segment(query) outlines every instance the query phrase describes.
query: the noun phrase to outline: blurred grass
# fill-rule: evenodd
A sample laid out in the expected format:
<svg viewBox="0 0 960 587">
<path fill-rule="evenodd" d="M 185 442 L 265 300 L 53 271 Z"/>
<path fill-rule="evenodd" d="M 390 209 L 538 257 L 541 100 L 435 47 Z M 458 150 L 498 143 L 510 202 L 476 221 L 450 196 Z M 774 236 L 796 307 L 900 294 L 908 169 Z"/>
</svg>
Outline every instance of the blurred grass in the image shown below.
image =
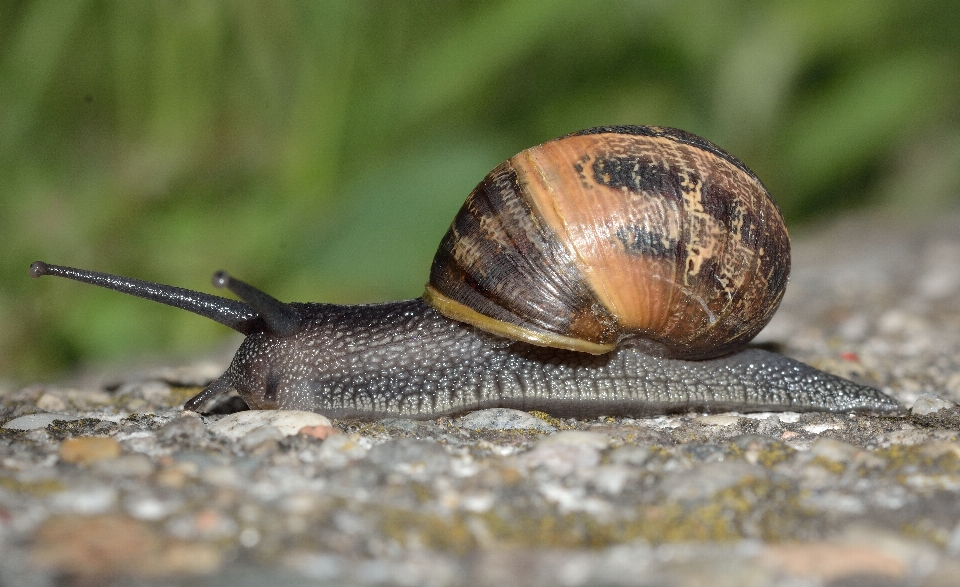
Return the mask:
<svg viewBox="0 0 960 587">
<path fill-rule="evenodd" d="M 0 357 L 0 376 L 19 379 L 48 378 L 79 364 L 159 352 L 187 355 L 214 348 L 229 331 L 216 324 L 176 310 L 65 281 L 27 279 L 27 266 L 36 259 L 134 276 L 208 291 L 211 271 L 223 267 L 286 300 L 369 301 L 419 296 L 436 244 L 466 194 L 493 166 L 521 149 L 580 128 L 609 124 L 674 125 L 706 136 L 742 158 L 762 177 L 794 227 L 855 206 L 886 206 L 919 215 L 956 203 L 960 189 L 960 3 L 953 1 L 649 1 L 594 3 L 528 0 L 395 3 L 353 0 L 309 2 L 183 0 L 175 3 L 108 0 L 8 0 L 0 4 Z"/>
</svg>

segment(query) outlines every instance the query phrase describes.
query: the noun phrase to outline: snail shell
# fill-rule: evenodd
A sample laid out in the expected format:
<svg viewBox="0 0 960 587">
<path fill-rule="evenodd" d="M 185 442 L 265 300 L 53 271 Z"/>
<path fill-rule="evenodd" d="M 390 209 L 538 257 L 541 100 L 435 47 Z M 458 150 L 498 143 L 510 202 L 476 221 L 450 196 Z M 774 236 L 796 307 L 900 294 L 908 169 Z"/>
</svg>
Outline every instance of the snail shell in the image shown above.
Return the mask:
<svg viewBox="0 0 960 587">
<path fill-rule="evenodd" d="M 587 129 L 523 151 L 496 167 L 470 194 L 441 243 L 433 264 L 424 299 L 445 315 L 499 335 L 540 345 L 601 354 L 628 340 L 653 354 L 675 358 L 698 359 L 724 355 L 744 345 L 768 323 L 783 297 L 790 266 L 789 238 L 780 212 L 759 179 L 743 163 L 711 143 L 686 131 L 659 127 L 625 126 Z"/>
</svg>

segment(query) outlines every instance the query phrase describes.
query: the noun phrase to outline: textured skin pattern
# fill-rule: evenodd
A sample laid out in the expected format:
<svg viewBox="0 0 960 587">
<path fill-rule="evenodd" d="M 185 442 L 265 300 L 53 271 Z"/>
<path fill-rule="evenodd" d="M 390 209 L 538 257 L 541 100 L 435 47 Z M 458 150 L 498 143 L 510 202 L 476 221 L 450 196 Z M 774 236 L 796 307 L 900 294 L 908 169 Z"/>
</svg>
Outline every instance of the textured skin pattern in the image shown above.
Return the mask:
<svg viewBox="0 0 960 587">
<path fill-rule="evenodd" d="M 430 418 L 493 406 L 542 411 L 558 416 L 645 415 L 693 410 L 716 411 L 897 411 L 898 404 L 882 393 L 767 351 L 751 350 L 709 361 L 687 361 L 653 358 L 627 346 L 606 355 L 597 356 L 510 342 L 447 319 L 420 300 L 365 306 L 338 306 L 319 304 L 292 304 L 304 317 L 304 329 L 287 339 L 252 333 L 244 342 L 227 372 L 213 385 L 235 387 L 250 407 L 313 410 L 332 417 L 370 419 L 393 416 Z"/>
<path fill-rule="evenodd" d="M 608 346 L 633 336 L 655 341 L 667 357 L 702 358 L 724 355 L 744 345 L 769 321 L 783 296 L 790 265 L 789 241 L 782 217 L 760 181 L 745 165 L 708 141 L 684 131 L 658 127 L 606 127 L 577 132 L 521 152 L 492 171 L 470 195 L 438 248 L 429 283 L 441 294 L 487 316 L 537 332 L 545 331 Z"/>
</svg>

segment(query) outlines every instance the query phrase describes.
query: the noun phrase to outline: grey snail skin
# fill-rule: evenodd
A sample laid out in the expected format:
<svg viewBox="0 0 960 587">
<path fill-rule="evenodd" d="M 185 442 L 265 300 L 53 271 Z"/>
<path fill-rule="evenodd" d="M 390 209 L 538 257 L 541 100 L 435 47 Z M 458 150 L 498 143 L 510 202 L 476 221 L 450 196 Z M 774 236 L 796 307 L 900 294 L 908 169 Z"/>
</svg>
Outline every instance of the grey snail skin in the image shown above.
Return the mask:
<svg viewBox="0 0 960 587">
<path fill-rule="evenodd" d="M 247 335 L 226 372 L 183 406 L 197 412 L 210 398 L 235 389 L 251 409 L 308 409 L 331 417 L 368 420 L 389 417 L 428 419 L 491 407 L 539 410 L 561 417 L 639 416 L 692 411 L 853 411 L 889 414 L 901 411 L 898 403 L 878 390 L 843 379 L 772 352 L 744 347 L 771 319 L 784 294 L 790 266 L 790 243 L 781 214 L 759 179 L 740 161 L 704 139 L 684 131 L 662 127 L 622 126 L 586 129 L 523 151 L 492 170 L 468 197 L 439 246 L 423 298 L 370 305 L 283 303 L 222 271 L 214 274 L 214 286 L 230 290 L 240 301 L 161 284 L 37 262 L 30 267 L 30 276 L 58 275 L 166 304 L 205 316 Z"/>
</svg>

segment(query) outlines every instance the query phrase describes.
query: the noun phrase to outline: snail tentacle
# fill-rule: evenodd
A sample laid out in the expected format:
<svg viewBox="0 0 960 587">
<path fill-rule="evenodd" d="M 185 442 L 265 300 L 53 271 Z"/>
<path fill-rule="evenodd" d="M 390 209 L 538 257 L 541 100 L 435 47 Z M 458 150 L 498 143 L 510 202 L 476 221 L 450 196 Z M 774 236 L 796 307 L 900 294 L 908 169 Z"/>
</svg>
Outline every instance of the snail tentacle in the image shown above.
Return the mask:
<svg viewBox="0 0 960 587">
<path fill-rule="evenodd" d="M 198 394 L 194 396 L 186 402 L 182 408 L 186 411 L 191 411 L 198 412 L 205 403 L 216 396 L 235 390 L 229 370 L 208 385 Z"/>
<path fill-rule="evenodd" d="M 266 324 L 267 331 L 277 336 L 289 336 L 297 330 L 301 318 L 293 306 L 284 303 L 243 281 L 232 277 L 226 272 L 221 270 L 213 274 L 212 281 L 213 285 L 218 288 L 225 288 L 232 292 L 256 310 Z"/>
<path fill-rule="evenodd" d="M 33 279 L 47 275 L 62 277 L 90 284 L 179 308 L 210 319 L 229 327 L 243 334 L 248 334 L 256 330 L 261 323 L 260 317 L 256 310 L 246 303 L 188 289 L 110 274 L 49 264 L 37 260 L 30 266 L 30 274 Z"/>
</svg>

